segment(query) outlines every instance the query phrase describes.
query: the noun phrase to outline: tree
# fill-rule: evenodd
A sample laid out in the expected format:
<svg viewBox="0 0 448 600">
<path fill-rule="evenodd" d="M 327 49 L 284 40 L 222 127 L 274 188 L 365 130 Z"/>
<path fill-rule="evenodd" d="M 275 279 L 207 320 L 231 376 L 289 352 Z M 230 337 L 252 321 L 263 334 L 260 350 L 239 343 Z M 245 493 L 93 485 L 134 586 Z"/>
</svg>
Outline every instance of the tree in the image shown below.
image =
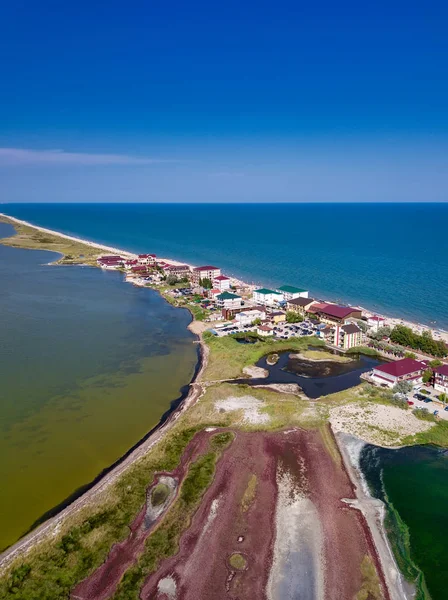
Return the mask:
<svg viewBox="0 0 448 600">
<path fill-rule="evenodd" d="M 206 289 L 211 289 L 212 287 L 212 281 L 208 278 L 203 278 L 202 280 L 201 278 L 199 284 Z"/>
<path fill-rule="evenodd" d="M 442 361 L 438 359 L 434 359 L 434 360 L 429 361 L 429 363 L 428 363 L 431 368 L 435 368 L 442 365 L 443 363 Z"/>
<path fill-rule="evenodd" d="M 441 393 L 439 396 L 439 400 L 445 404 L 448 404 L 448 394 L 446 393 Z"/>
<path fill-rule="evenodd" d="M 429 369 L 425 370 L 422 376 L 422 379 L 423 383 L 428 383 L 432 380 L 433 376 L 433 372 L 432 369 Z"/>
<path fill-rule="evenodd" d="M 288 311 L 286 314 L 286 321 L 289 323 L 294 323 L 301 322 L 304 320 L 302 316 L 298 313 L 293 311 Z"/>
<path fill-rule="evenodd" d="M 408 351 L 404 353 L 404 357 L 407 358 L 416 359 L 416 354 L 412 352 L 411 352 Z"/>
<path fill-rule="evenodd" d="M 395 393 L 404 394 L 404 395 L 408 394 L 412 391 L 412 387 L 413 387 L 411 383 L 407 381 L 399 381 L 393 388 L 393 392 Z"/>
<path fill-rule="evenodd" d="M 252 323 L 253 326 L 257 326 L 261 324 L 261 320 L 260 318 L 256 318 Z"/>
<path fill-rule="evenodd" d="M 384 327 L 379 327 L 377 331 L 373 331 L 369 333 L 370 337 L 376 340 L 381 340 L 384 338 L 388 338 L 390 335 L 391 331 L 390 327 L 386 326 L 382 326 Z"/>
<path fill-rule="evenodd" d="M 176 275 L 174 274 L 169 274 L 166 280 L 168 285 L 175 285 L 177 282 L 178 284 L 178 279 Z"/>
<path fill-rule="evenodd" d="M 368 329 L 368 328 L 367 324 L 363 321 L 357 321 L 357 324 L 359 328 L 360 328 L 363 333 L 366 333 Z"/>
</svg>

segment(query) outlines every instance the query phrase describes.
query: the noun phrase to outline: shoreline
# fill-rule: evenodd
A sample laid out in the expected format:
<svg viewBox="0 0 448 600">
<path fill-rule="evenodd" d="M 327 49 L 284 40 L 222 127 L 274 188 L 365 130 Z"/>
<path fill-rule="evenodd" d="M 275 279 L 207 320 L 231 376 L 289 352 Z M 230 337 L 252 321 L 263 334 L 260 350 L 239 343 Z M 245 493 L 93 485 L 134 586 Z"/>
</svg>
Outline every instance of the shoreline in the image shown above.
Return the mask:
<svg viewBox="0 0 448 600">
<path fill-rule="evenodd" d="M 347 505 L 361 512 L 369 530 L 386 586 L 391 600 L 413 600 L 415 596 L 415 587 L 410 583 L 406 581 L 398 566 L 389 542 L 384 522 L 386 511 L 386 506 L 382 501 L 371 496 L 356 460 L 350 451 L 348 438 L 347 434 L 334 433 L 331 429 L 342 459 L 343 465 L 354 488 L 356 500 L 342 499 Z M 350 436 L 363 447 L 368 443 L 363 440 Z"/>
<path fill-rule="evenodd" d="M 60 238 L 86 245 L 91 248 L 97 249 L 105 252 L 119 254 L 129 258 L 135 258 L 138 254 L 110 246 L 94 242 L 77 237 L 68 235 L 63 233 L 36 225 L 9 215 L 5 213 L 0 212 L 0 218 L 3 217 L 15 223 L 35 229 L 41 232 L 60 237 Z M 376 315 L 384 318 L 386 322 L 392 326 L 399 325 L 403 325 L 409 327 L 420 334 L 424 330 L 430 330 L 435 340 L 441 340 L 448 344 L 448 330 L 430 325 L 423 324 L 416 321 L 412 321 L 396 316 L 390 316 L 376 312 L 360 305 L 355 305 L 370 315 Z M 238 285 L 245 286 L 251 289 L 256 289 L 258 286 L 254 284 L 250 284 L 237 277 L 230 276 L 231 281 Z M 159 259 L 173 265 L 188 265 L 191 269 L 196 265 L 169 258 L 159 257 Z M 323 302 L 332 302 L 334 301 L 322 299 Z"/>
</svg>

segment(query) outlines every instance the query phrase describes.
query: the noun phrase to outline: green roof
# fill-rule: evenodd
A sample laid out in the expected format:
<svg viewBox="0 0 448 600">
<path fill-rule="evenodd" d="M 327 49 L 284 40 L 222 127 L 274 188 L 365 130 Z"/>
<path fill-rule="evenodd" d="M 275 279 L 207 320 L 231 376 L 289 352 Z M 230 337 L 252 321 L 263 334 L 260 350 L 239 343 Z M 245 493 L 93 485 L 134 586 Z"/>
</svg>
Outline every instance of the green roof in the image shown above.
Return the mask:
<svg viewBox="0 0 448 600">
<path fill-rule="evenodd" d="M 280 295 L 280 293 L 276 291 L 270 289 L 264 288 L 260 288 L 262 289 L 255 290 L 254 293 L 265 294 L 263 295 L 271 294 L 275 294 Z"/>
<path fill-rule="evenodd" d="M 232 299 L 236 299 L 241 298 L 241 297 L 235 294 L 227 292 L 223 292 L 217 296 L 217 299 L 222 300 Z"/>
<path fill-rule="evenodd" d="M 287 285 L 285 285 L 280 287 L 277 289 L 281 292 L 292 293 L 292 294 L 297 293 L 302 293 L 308 291 L 306 290 Z"/>
</svg>

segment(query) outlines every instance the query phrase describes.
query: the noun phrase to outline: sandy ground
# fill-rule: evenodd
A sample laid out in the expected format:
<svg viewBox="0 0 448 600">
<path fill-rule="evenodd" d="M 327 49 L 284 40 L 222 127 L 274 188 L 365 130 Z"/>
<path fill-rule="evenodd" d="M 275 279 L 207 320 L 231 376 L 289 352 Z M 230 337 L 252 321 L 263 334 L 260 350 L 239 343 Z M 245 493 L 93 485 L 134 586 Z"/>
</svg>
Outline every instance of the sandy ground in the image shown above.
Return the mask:
<svg viewBox="0 0 448 600">
<path fill-rule="evenodd" d="M 236 437 L 219 462 L 213 483 L 207 491 L 190 527 L 181 538 L 179 553 L 161 562 L 158 571 L 148 577 L 140 594 L 140 600 L 206 600 L 210 599 L 249 600 L 353 600 L 362 586 L 361 563 L 366 554 L 378 565 L 372 539 L 362 513 L 344 503 L 344 498 L 356 500 L 353 487 L 345 469 L 330 456 L 319 432 L 293 429 L 286 432 L 237 432 Z M 235 552 L 242 556 L 244 566 L 240 569 L 231 566 L 230 558 Z M 389 599 L 384 583 L 380 583 L 380 598 Z M 171 596 L 164 591 L 168 581 Z M 257 484 L 251 488 L 249 482 L 254 479 Z"/>
<path fill-rule="evenodd" d="M 243 368 L 243 372 L 253 378 L 263 378 L 268 377 L 269 373 L 268 370 L 261 367 L 251 366 L 247 366 Z"/>
<path fill-rule="evenodd" d="M 389 446 L 399 446 L 404 437 L 416 434 L 427 430 L 434 426 L 433 423 L 420 420 L 412 414 L 411 410 L 405 410 L 394 406 L 369 403 L 367 407 L 356 403 L 335 407 L 330 410 L 330 422 L 334 432 L 343 432 L 353 435 L 373 444 Z"/>
<path fill-rule="evenodd" d="M 218 411 L 230 412 L 237 411 L 242 411 L 242 422 L 248 424 L 267 424 L 270 420 L 269 415 L 260 411 L 264 407 L 264 403 L 260 400 L 252 396 L 246 396 L 234 397 L 230 396 L 225 399 L 217 401 L 214 408 Z"/>
</svg>

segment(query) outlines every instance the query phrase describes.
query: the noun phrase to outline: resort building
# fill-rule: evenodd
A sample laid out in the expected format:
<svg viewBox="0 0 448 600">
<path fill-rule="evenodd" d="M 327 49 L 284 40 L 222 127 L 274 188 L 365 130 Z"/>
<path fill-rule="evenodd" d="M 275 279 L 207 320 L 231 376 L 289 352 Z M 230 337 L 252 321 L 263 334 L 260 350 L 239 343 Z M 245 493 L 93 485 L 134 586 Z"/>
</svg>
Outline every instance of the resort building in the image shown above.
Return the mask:
<svg viewBox="0 0 448 600">
<path fill-rule="evenodd" d="M 109 256 L 103 256 L 98 258 L 97 261 L 100 267 L 106 269 L 110 268 L 115 269 L 123 266 L 125 262 L 124 257 L 111 255 Z"/>
<path fill-rule="evenodd" d="M 227 277 L 223 275 L 219 275 L 219 276 L 213 279 L 213 287 L 218 289 L 222 292 L 226 291 L 226 290 L 230 289 L 231 285 L 230 284 L 230 278 Z"/>
<path fill-rule="evenodd" d="M 269 336 L 273 335 L 273 329 L 271 326 L 262 324 L 264 325 L 259 325 L 257 328 L 257 334 L 261 336 Z"/>
<path fill-rule="evenodd" d="M 448 393 L 448 365 L 444 364 L 434 369 L 434 386 L 435 390 L 446 393 Z"/>
<path fill-rule="evenodd" d="M 322 329 L 320 331 L 320 337 L 322 337 L 328 345 L 346 350 L 361 345 L 362 341 L 362 331 L 356 324 L 350 323 L 342 326 L 336 325 L 327 325 Z"/>
<path fill-rule="evenodd" d="M 219 308 L 225 309 L 229 309 L 241 307 L 242 301 L 242 297 L 235 294 L 226 291 L 216 296 L 216 303 Z"/>
<path fill-rule="evenodd" d="M 405 358 L 400 360 L 385 364 L 375 367 L 371 373 L 371 378 L 373 382 L 379 385 L 385 385 L 389 387 L 392 387 L 400 381 L 408 381 L 414 385 L 422 382 L 422 375 L 426 365 L 420 361 L 409 358 Z"/>
<path fill-rule="evenodd" d="M 144 265 L 151 265 L 155 264 L 156 260 L 156 255 L 154 254 L 139 254 L 138 256 L 138 260 L 139 264 Z"/>
<path fill-rule="evenodd" d="M 304 316 L 311 306 L 315 304 L 316 302 L 314 299 L 306 297 L 298 297 L 300 298 L 295 298 L 287 301 L 287 310 L 290 311 L 296 312 Z"/>
<path fill-rule="evenodd" d="M 191 271 L 189 266 L 187 265 L 165 265 L 163 268 L 164 273 L 168 276 L 169 275 L 174 275 L 178 277 L 185 277 L 189 276 Z"/>
<path fill-rule="evenodd" d="M 276 303 L 283 301 L 284 298 L 282 293 L 272 290 L 265 288 L 261 288 L 257 290 L 254 290 L 252 298 L 253 298 L 253 301 L 263 305 L 268 305 L 272 306 Z"/>
<path fill-rule="evenodd" d="M 137 266 L 138 264 L 138 260 L 136 259 L 128 259 L 130 260 L 126 260 L 124 264 L 125 269 L 131 269 L 133 266 Z"/>
<path fill-rule="evenodd" d="M 194 283 L 198 285 L 201 281 L 199 280 L 208 279 L 212 282 L 221 275 L 221 269 L 210 265 L 205 266 L 197 267 L 193 269 L 191 276 Z M 216 285 L 212 287 L 217 287 Z"/>
<path fill-rule="evenodd" d="M 138 265 L 136 266 L 132 266 L 131 268 L 131 272 L 136 275 L 146 275 L 148 272 L 148 270 L 146 266 L 142 265 Z"/>
<path fill-rule="evenodd" d="M 310 312 L 314 312 L 320 319 L 324 323 L 331 325 L 339 325 L 346 324 L 349 319 L 361 319 L 362 315 L 361 309 L 352 307 L 330 304 L 322 304 L 318 306 L 316 305 L 310 307 Z"/>
<path fill-rule="evenodd" d="M 286 320 L 286 313 L 282 311 L 276 311 L 270 313 L 270 317 L 273 323 L 278 324 L 276 323 L 285 322 Z"/>
<path fill-rule="evenodd" d="M 279 287 L 276 291 L 282 294 L 284 299 L 286 301 L 298 298 L 308 298 L 309 292 L 305 290 L 291 286 L 286 285 Z"/>
<path fill-rule="evenodd" d="M 210 299 L 215 300 L 216 300 L 217 296 L 219 296 L 221 293 L 222 292 L 218 289 L 214 289 L 216 288 L 209 290 L 207 294 Z"/>
<path fill-rule="evenodd" d="M 244 311 L 235 314 L 235 323 L 241 326 L 251 325 L 256 319 L 264 320 L 266 316 L 265 312 L 257 309 L 252 310 Z"/>
</svg>

